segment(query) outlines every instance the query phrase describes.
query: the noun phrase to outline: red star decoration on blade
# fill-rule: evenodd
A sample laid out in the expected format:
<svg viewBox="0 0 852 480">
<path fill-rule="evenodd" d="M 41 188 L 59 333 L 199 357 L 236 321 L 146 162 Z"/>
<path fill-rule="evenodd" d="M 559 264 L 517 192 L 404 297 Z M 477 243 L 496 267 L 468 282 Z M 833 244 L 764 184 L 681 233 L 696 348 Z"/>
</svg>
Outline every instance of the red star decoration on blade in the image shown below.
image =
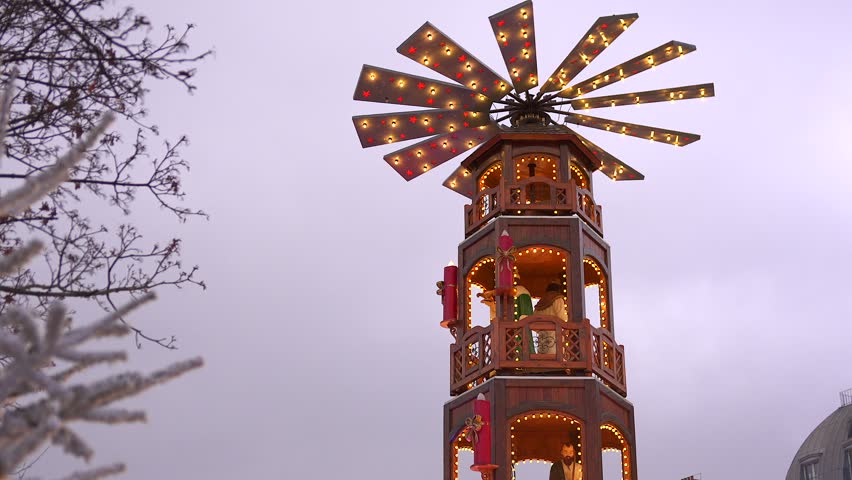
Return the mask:
<svg viewBox="0 0 852 480">
<path fill-rule="evenodd" d="M 434 133 L 434 128 L 432 127 L 428 127 L 427 130 L 428 133 Z"/>
<path fill-rule="evenodd" d="M 417 48 L 412 46 L 412 47 L 409 48 L 408 51 L 409 54 L 413 54 L 416 53 L 417 49 Z"/>
<path fill-rule="evenodd" d="M 460 72 L 456 74 L 456 78 L 458 79 L 462 79 L 464 75 L 464 74 Z"/>
<path fill-rule="evenodd" d="M 419 89 L 425 89 L 426 86 L 425 83 L 421 82 L 419 82 L 418 85 L 417 85 Z"/>
<path fill-rule="evenodd" d="M 411 176 L 413 175 L 413 171 L 409 169 L 409 170 L 406 171 L 406 175 Z"/>
<path fill-rule="evenodd" d="M 461 62 L 467 61 L 465 60 L 467 59 L 466 55 L 462 55 L 458 57 L 458 61 Z"/>
<path fill-rule="evenodd" d="M 438 144 L 436 143 L 431 143 L 430 146 L 431 149 L 436 149 L 438 148 Z"/>
<path fill-rule="evenodd" d="M 517 61 L 517 57 L 514 57 L 514 56 L 509 59 L 510 64 L 511 63 L 515 63 Z"/>
<path fill-rule="evenodd" d="M 605 23 L 600 26 L 601 29 L 605 29 L 608 28 L 608 24 Z"/>
<path fill-rule="evenodd" d="M 457 149 L 455 148 L 451 148 L 451 153 L 454 154 L 458 153 Z"/>
<path fill-rule="evenodd" d="M 405 139 L 406 137 L 407 136 L 403 133 L 402 132 L 399 136 L 400 139 Z"/>
<path fill-rule="evenodd" d="M 465 127 L 469 127 L 470 125 L 470 123 L 468 122 L 463 122 L 463 126 Z"/>
<path fill-rule="evenodd" d="M 365 90 L 362 92 L 362 96 L 366 98 L 370 97 L 371 93 L 369 90 Z"/>
<path fill-rule="evenodd" d="M 497 24 L 499 27 L 503 27 L 505 24 L 506 23 L 505 20 L 499 20 L 497 23 Z"/>
<path fill-rule="evenodd" d="M 369 137 L 368 139 L 367 137 L 367 142 L 370 143 L 374 143 L 374 141 L 375 141 L 373 137 Z"/>
<path fill-rule="evenodd" d="M 463 116 L 466 117 L 469 115 L 469 112 L 465 111 L 464 113 L 463 111 Z"/>
<path fill-rule="evenodd" d="M 441 65 L 440 64 L 436 62 L 437 63 L 433 63 L 433 68 L 437 68 Z"/>
<path fill-rule="evenodd" d="M 397 101 L 401 103 L 403 102 L 403 97 L 401 96 L 397 98 Z"/>
<path fill-rule="evenodd" d="M 444 114 L 439 114 L 438 117 L 439 119 L 443 119 L 444 118 Z"/>
<path fill-rule="evenodd" d="M 524 46 L 525 48 L 529 48 L 532 45 L 531 42 L 527 41 L 528 42 L 525 42 Z"/>
<path fill-rule="evenodd" d="M 417 122 L 417 118 L 414 116 L 413 116 L 409 118 L 409 122 L 411 123 L 415 123 Z"/>
<path fill-rule="evenodd" d="M 431 98 L 430 98 L 427 100 L 427 104 L 432 105 L 434 102 L 435 101 Z"/>
<path fill-rule="evenodd" d="M 385 120 L 381 120 L 380 123 L 382 125 L 386 125 L 387 121 Z"/>
</svg>

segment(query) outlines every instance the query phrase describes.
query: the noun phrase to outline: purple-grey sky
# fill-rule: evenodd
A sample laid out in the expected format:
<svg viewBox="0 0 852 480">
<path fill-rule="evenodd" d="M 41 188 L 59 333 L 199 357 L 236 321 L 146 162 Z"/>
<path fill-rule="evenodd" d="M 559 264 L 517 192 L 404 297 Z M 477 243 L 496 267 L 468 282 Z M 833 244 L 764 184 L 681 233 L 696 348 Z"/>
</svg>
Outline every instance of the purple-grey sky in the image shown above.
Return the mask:
<svg viewBox="0 0 852 480">
<path fill-rule="evenodd" d="M 217 56 L 199 67 L 198 92 L 190 98 L 174 85 L 153 84 L 147 104 L 164 133 L 188 133 L 192 142 L 186 153 L 194 168 L 185 180 L 190 204 L 211 212 L 212 220 L 179 225 L 141 196 L 137 214 L 150 239 L 182 235 L 186 263 L 200 263 L 209 290 L 161 291 L 161 300 L 134 315 L 148 332 L 178 335 L 181 350 L 172 353 L 151 345 L 132 353 L 131 365 L 145 370 L 200 353 L 208 362 L 202 370 L 126 403 L 149 410 L 147 426 L 81 427 L 97 453 L 93 464 L 128 461 L 127 479 L 177 478 L 390 478 L 441 479 L 442 405 L 448 398 L 448 333 L 438 326 L 442 311 L 433 286 L 461 240 L 464 199 L 439 185 L 454 167 L 446 165 L 407 184 L 380 157 L 394 148 L 360 149 L 350 116 L 389 110 L 351 99 L 362 63 L 439 78 L 395 52 L 396 46 L 428 19 L 500 73 L 504 70 L 486 18 L 515 1 L 345 2 L 224 2 L 140 0 L 134 4 L 157 24 L 195 22 L 192 46 L 216 48 Z M 852 13 L 849 0 L 675 2 L 658 0 L 593 2 L 535 1 L 539 71 L 549 74 L 598 16 L 638 11 L 641 18 L 585 71 L 581 79 L 672 39 L 697 45 L 699 51 L 611 88 L 613 93 L 714 81 L 717 98 L 601 111 L 601 116 L 700 133 L 703 140 L 683 149 L 587 129 L 578 131 L 645 174 L 645 182 L 614 182 L 595 176 L 596 200 L 604 206 L 605 238 L 612 248 L 613 307 L 618 341 L 626 346 L 629 400 L 635 403 L 639 478 L 675 480 L 700 471 L 705 480 L 780 479 L 805 435 L 840 404 L 836 392 L 852 386 L 850 370 L 852 238 L 852 119 L 852 32 L 846 24 Z M 77 463 L 51 450 L 31 473 L 48 476 Z"/>
</svg>

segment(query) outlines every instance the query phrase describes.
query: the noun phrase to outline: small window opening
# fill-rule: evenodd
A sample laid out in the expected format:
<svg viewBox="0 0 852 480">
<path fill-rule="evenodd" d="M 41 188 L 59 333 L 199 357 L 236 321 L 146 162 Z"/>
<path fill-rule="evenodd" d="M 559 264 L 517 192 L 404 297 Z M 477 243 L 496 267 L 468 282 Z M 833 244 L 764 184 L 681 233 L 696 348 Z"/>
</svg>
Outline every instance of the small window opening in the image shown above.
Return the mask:
<svg viewBox="0 0 852 480">
<path fill-rule="evenodd" d="M 852 480 L 852 447 L 845 449 L 843 475 L 843 480 Z"/>
<path fill-rule="evenodd" d="M 816 471 L 816 462 L 813 462 L 802 465 L 801 480 L 817 480 Z"/>
</svg>

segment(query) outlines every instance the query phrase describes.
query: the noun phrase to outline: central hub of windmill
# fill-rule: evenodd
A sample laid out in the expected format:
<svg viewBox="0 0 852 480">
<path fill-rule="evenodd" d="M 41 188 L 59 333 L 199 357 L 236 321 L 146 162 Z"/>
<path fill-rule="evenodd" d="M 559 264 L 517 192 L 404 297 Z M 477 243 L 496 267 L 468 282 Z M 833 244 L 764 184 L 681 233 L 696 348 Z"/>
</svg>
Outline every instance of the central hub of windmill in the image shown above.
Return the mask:
<svg viewBox="0 0 852 480">
<path fill-rule="evenodd" d="M 554 109 L 560 102 L 555 101 L 553 94 L 545 95 L 541 92 L 535 95 L 525 92 L 521 95 L 513 93 L 508 94 L 503 100 L 497 101 L 504 106 L 500 110 L 505 112 L 512 126 L 515 127 L 526 125 L 545 125 L 557 123 L 551 117 L 548 113 L 561 113 Z"/>
</svg>

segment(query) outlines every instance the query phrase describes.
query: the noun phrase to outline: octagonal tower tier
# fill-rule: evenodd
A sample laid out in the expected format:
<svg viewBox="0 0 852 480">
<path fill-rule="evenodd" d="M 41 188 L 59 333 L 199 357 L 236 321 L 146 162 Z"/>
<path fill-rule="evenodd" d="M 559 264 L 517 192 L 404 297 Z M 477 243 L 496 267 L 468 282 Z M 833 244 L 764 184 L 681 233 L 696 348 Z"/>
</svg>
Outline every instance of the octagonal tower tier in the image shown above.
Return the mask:
<svg viewBox="0 0 852 480">
<path fill-rule="evenodd" d="M 599 163 L 581 138 L 568 128 L 552 125 L 544 126 L 532 124 L 501 131 L 464 161 L 459 169 L 443 184 L 472 200 L 471 204 L 465 207 L 465 234 L 469 237 L 493 219 L 502 215 L 527 216 L 558 216 L 575 215 L 582 219 L 598 234 L 603 233 L 601 209 L 594 201 L 592 191 L 592 172 L 598 169 Z"/>
</svg>

